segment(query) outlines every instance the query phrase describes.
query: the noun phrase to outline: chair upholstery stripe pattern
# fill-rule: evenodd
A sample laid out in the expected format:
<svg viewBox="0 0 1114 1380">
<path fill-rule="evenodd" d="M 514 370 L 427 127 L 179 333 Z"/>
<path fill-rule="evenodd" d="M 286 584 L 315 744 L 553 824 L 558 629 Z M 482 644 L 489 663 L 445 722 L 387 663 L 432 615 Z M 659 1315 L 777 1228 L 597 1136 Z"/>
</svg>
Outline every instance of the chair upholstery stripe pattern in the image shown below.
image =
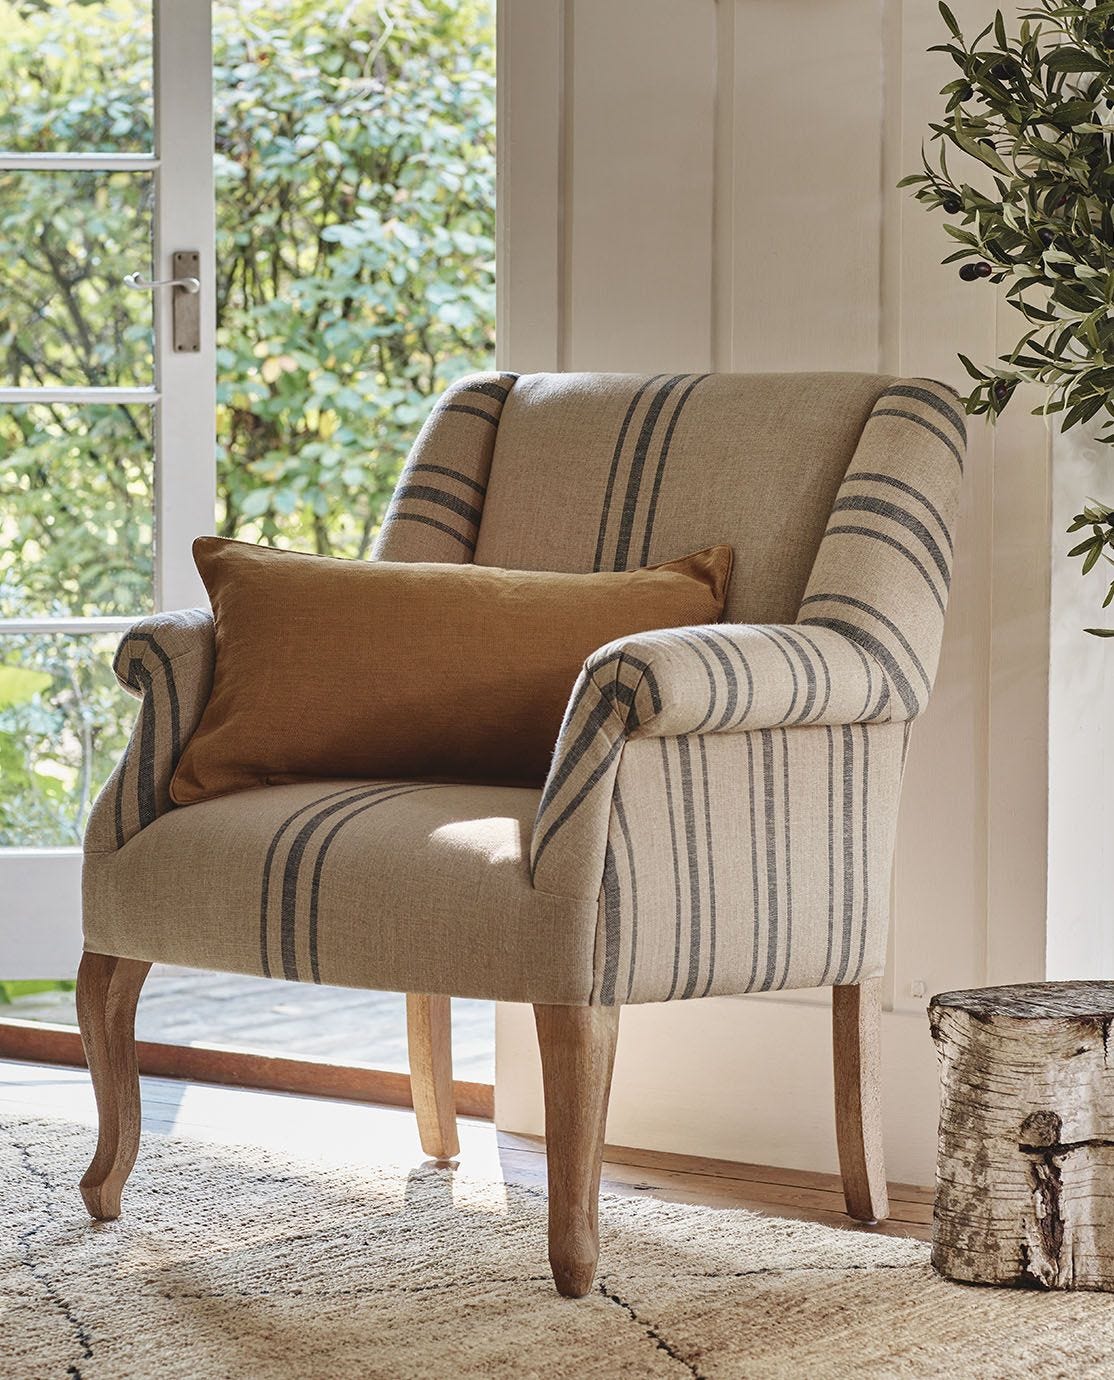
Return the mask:
<svg viewBox="0 0 1114 1380">
<path fill-rule="evenodd" d="M 709 375 L 677 375 L 667 377 L 659 375 L 646 380 L 635 390 L 617 435 L 600 517 L 593 570 L 625 570 L 648 563 L 663 478 L 678 420 L 696 387 Z M 652 465 L 653 477 L 646 489 L 646 475 Z M 640 504 L 645 511 L 639 522 Z M 636 525 L 641 527 L 640 536 L 636 535 Z"/>
<path fill-rule="evenodd" d="M 709 737 L 629 741 L 623 751 L 612 799 L 601 895 L 595 1000 L 605 1005 L 855 982 L 883 971 L 888 923 L 888 866 L 906 725 L 828 725 L 800 730 L 781 728 Z M 645 802 L 650 783 L 661 806 L 629 812 L 623 802 L 632 795 Z"/>
<path fill-rule="evenodd" d="M 465 378 L 449 387 L 433 409 L 413 447 L 391 501 L 374 552 L 375 559 L 422 560 L 456 563 L 472 560 L 482 516 L 483 504 L 502 409 L 516 376 L 505 372 Z"/>
<path fill-rule="evenodd" d="M 376 557 L 560 570 L 627 569 L 728 540 L 737 557 L 724 624 L 623 637 L 589 657 L 570 697 L 545 790 L 377 781 L 267 788 L 175 810 L 168 782 L 210 693 L 214 649 L 212 618 L 201 610 L 144 619 L 121 644 L 116 675 L 142 702 L 129 747 L 94 808 L 86 840 L 86 932 L 99 951 L 305 980 L 531 1001 L 607 1005 L 857 982 L 883 971 L 893 830 L 911 722 L 924 708 L 935 675 L 951 573 L 966 429 L 954 392 L 931 380 L 852 375 L 490 375 L 456 382 L 433 410 L 408 459 L 375 548 Z"/>
</svg>

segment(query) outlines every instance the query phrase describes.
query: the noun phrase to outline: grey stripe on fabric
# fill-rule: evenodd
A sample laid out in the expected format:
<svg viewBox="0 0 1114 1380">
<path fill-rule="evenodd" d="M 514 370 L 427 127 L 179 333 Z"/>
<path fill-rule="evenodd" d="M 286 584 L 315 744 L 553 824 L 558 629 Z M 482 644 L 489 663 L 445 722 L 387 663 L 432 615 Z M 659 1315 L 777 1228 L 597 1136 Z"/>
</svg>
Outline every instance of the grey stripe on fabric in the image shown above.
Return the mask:
<svg viewBox="0 0 1114 1380">
<path fill-rule="evenodd" d="M 950 422 L 965 442 L 967 433 L 965 418 L 954 408 L 935 392 L 929 389 L 901 383 L 888 388 L 882 398 L 899 397 L 910 398 L 921 402 L 935 410 Z"/>
<path fill-rule="evenodd" d="M 414 501 L 427 502 L 443 507 L 464 518 L 471 524 L 478 527 L 481 520 L 481 510 L 475 507 L 456 496 L 443 490 L 426 485 L 403 483 L 395 491 L 394 502 Z"/>
<path fill-rule="evenodd" d="M 314 832 L 331 817 L 361 801 L 383 794 L 399 787 L 397 782 L 368 788 L 355 799 L 336 801 L 324 806 L 308 819 L 297 832 L 289 848 L 283 870 L 281 889 L 280 932 L 284 977 L 288 980 L 299 980 L 296 952 L 296 910 L 298 885 L 302 861 Z"/>
<path fill-rule="evenodd" d="M 853 739 L 850 726 L 844 725 L 842 729 L 842 806 L 841 810 L 843 843 L 843 901 L 842 930 L 840 938 L 840 962 L 833 981 L 837 985 L 842 984 L 847 974 L 850 956 L 851 934 L 854 909 L 854 831 L 853 808 L 854 785 L 853 774 Z"/>
<path fill-rule="evenodd" d="M 778 930 L 779 907 L 778 892 L 775 790 L 773 766 L 773 731 L 764 729 L 759 732 L 762 748 L 763 770 L 763 784 L 768 918 L 766 967 L 763 983 L 763 990 L 770 990 L 774 986 L 779 935 Z"/>
<path fill-rule="evenodd" d="M 783 794 L 785 873 L 785 954 L 783 970 L 778 984 L 778 988 L 784 988 L 788 980 L 792 949 L 793 929 L 793 888 L 790 815 L 790 765 L 788 740 L 786 728 L 778 729 L 781 737 L 783 753 Z"/>
<path fill-rule="evenodd" d="M 466 389 L 462 390 L 464 394 L 480 394 L 495 399 L 501 403 L 505 402 L 510 393 L 510 387 L 506 387 L 488 380 L 477 382 L 469 383 Z"/>
<path fill-rule="evenodd" d="M 396 511 L 391 514 L 386 525 L 399 521 L 410 521 L 429 526 L 451 537 L 463 546 L 469 554 L 473 554 L 475 550 L 475 541 L 463 535 L 446 524 L 422 514 L 401 513 Z"/>
<path fill-rule="evenodd" d="M 412 465 L 407 468 L 407 474 L 413 474 L 418 472 L 433 473 L 449 478 L 472 489 L 482 496 L 486 494 L 486 485 L 479 482 L 459 471 L 449 467 L 431 463 L 424 462 Z"/>
<path fill-rule="evenodd" d="M 569 715 L 574 719 L 584 703 L 588 694 L 594 693 L 598 699 L 588 714 L 575 739 L 563 750 L 557 769 L 549 775 L 539 807 L 539 818 L 548 810 L 587 752 L 597 740 L 604 726 L 609 724 L 613 716 L 613 699 L 616 695 L 605 693 L 594 680 L 587 680 Z"/>
<path fill-rule="evenodd" d="M 708 760 L 704 735 L 697 736 L 702 775 L 705 843 L 707 865 L 709 902 L 708 907 L 708 964 L 707 977 L 701 995 L 708 995 L 714 979 L 717 937 L 717 907 L 712 818 L 709 784 Z"/>
<path fill-rule="evenodd" d="M 615 571 L 627 569 L 634 524 L 649 446 L 668 396 L 685 376 L 677 375 L 667 380 L 659 389 L 649 404 L 635 445 L 627 478 L 627 486 L 621 510 L 615 552 L 612 564 Z"/>
<path fill-rule="evenodd" d="M 706 374 L 695 376 L 680 397 L 670 419 L 658 458 L 647 514 L 641 555 L 639 564 L 645 567 L 649 562 L 649 554 L 662 482 L 673 437 L 679 417 L 692 393 L 699 384 L 710 376 Z"/>
<path fill-rule="evenodd" d="M 694 733 L 700 734 L 709 721 L 714 711 L 718 695 L 718 691 L 713 668 L 699 647 L 696 635 L 689 633 L 682 633 L 682 638 L 692 650 L 700 661 L 704 668 L 709 688 L 709 702 L 707 711 L 699 723 L 695 726 Z"/>
<path fill-rule="evenodd" d="M 950 552 L 954 551 L 954 541 L 948 525 L 936 506 L 916 487 L 893 476 L 869 471 L 857 471 L 846 475 L 845 482 L 860 482 L 888 485 L 919 501 L 939 525 L 941 535 Z"/>
<path fill-rule="evenodd" d="M 944 600 L 936 587 L 932 574 L 916 555 L 903 544 L 889 534 L 857 525 L 828 527 L 825 533 L 825 538 L 840 534 L 862 537 L 879 541 L 895 549 L 915 567 L 924 579 L 935 602 L 943 614 L 945 607 Z"/>
<path fill-rule="evenodd" d="M 318 917 L 321 880 L 326 856 L 333 842 L 342 829 L 358 816 L 382 804 L 419 791 L 435 789 L 433 784 L 412 784 L 400 788 L 389 794 L 382 794 L 353 810 L 331 828 L 320 845 L 314 864 L 311 881 L 308 926 L 308 936 L 312 982 L 321 983 L 318 952 Z"/>
<path fill-rule="evenodd" d="M 798 620 L 809 625 L 822 626 L 841 633 L 853 644 L 858 645 L 880 664 L 893 681 L 908 714 L 912 717 L 920 712 L 920 704 L 916 694 L 897 661 L 881 641 L 856 625 L 838 619 L 814 617 Z M 865 707 L 862 716 L 866 717 Z"/>
<path fill-rule="evenodd" d="M 834 824 L 834 734 L 831 726 L 827 726 L 825 730 L 827 739 L 827 794 L 828 816 L 827 832 L 828 880 L 828 916 L 826 958 L 821 979 L 822 984 L 827 980 L 831 967 L 833 956 L 835 907 Z"/>
<path fill-rule="evenodd" d="M 789 709 L 783 717 L 782 723 L 789 723 L 796 704 L 799 687 L 799 683 L 794 661 L 781 643 L 786 643 L 794 652 L 802 667 L 805 681 L 805 695 L 802 709 L 792 721 L 796 726 L 806 722 L 816 702 L 817 684 L 815 669 L 811 658 L 796 638 L 782 627 L 758 627 L 760 631 L 776 644 L 789 665 L 793 688 L 793 694 Z"/>
<path fill-rule="evenodd" d="M 268 920 L 271 871 L 276 853 L 281 840 L 300 817 L 327 801 L 366 789 L 362 784 L 352 784 L 318 797 L 297 809 L 281 824 L 272 839 L 265 856 L 262 880 L 260 910 L 260 936 L 261 970 L 264 976 L 271 977 L 269 955 L 269 924 Z"/>
<path fill-rule="evenodd" d="M 151 824 L 157 816 L 157 804 L 155 783 L 156 721 L 152 675 L 139 660 L 133 660 L 130 667 L 131 673 L 136 676 L 143 689 L 144 703 L 140 715 L 140 737 L 137 770 L 137 809 L 139 826 L 141 830 Z"/>
<path fill-rule="evenodd" d="M 863 967 L 869 919 L 869 889 L 870 855 L 868 843 L 869 825 L 869 735 L 865 727 L 861 725 L 862 749 L 861 819 L 862 919 L 858 956 L 854 972 L 856 978 L 860 975 Z"/>
<path fill-rule="evenodd" d="M 621 937 L 621 895 L 613 847 L 609 840 L 606 845 L 602 883 L 602 891 L 604 907 L 604 961 L 599 1000 L 602 1006 L 614 1005 L 619 952 Z"/>
<path fill-rule="evenodd" d="M 702 920 L 700 893 L 700 885 L 691 750 L 688 737 L 678 737 L 677 743 L 681 777 L 681 789 L 689 888 L 690 926 L 688 972 L 681 997 L 690 998 L 695 990 L 699 974 Z"/>
<path fill-rule="evenodd" d="M 123 804 L 125 784 L 130 762 L 131 752 L 131 742 L 130 738 L 123 751 L 117 771 L 114 806 L 114 820 L 117 850 L 122 848 L 126 842 L 123 819 Z"/>
<path fill-rule="evenodd" d="M 715 728 L 720 730 L 732 719 L 738 700 L 738 685 L 736 673 L 729 658 L 716 639 L 710 633 L 693 629 L 692 636 L 704 642 L 710 649 L 719 662 L 724 672 L 727 691 L 724 710 Z M 748 697 L 747 706 L 741 718 L 745 719 L 753 697 L 753 682 L 749 668 L 743 658 L 743 663 L 748 681 Z"/>
<path fill-rule="evenodd" d="M 892 409 L 876 407 L 867 419 L 868 423 L 882 416 L 893 417 L 911 422 L 938 438 L 951 453 L 962 470 L 963 466 L 963 453 L 945 432 L 917 414 L 901 409 Z"/>
<path fill-rule="evenodd" d="M 820 720 L 827 709 L 830 702 L 832 687 L 832 680 L 831 671 L 825 655 L 819 645 L 804 631 L 796 629 L 793 636 L 798 637 L 812 650 L 825 676 L 825 689 L 823 698 L 816 710 L 815 719 Z M 861 649 L 856 649 L 862 656 Z M 784 635 L 789 637 L 788 631 Z"/>
<path fill-rule="evenodd" d="M 682 898 L 675 810 L 668 753 L 668 740 L 662 738 L 660 744 L 670 836 L 674 889 L 674 910 L 675 932 L 672 978 L 666 999 L 674 997 L 678 982 L 682 928 Z"/>
<path fill-rule="evenodd" d="M 913 647 L 899 627 L 885 614 L 870 603 L 852 596 L 834 593 L 826 593 L 809 596 L 802 601 L 802 607 L 815 602 L 835 603 L 855 608 L 878 621 L 895 639 L 906 653 L 923 682 L 927 690 L 931 690 L 931 681 Z"/>
<path fill-rule="evenodd" d="M 612 802 L 616 820 L 623 838 L 627 861 L 627 867 L 630 901 L 630 952 L 628 968 L 627 995 L 628 1000 L 632 992 L 635 975 L 638 938 L 638 905 L 637 872 L 629 827 L 619 788 L 617 783 Z"/>
<path fill-rule="evenodd" d="M 617 438 L 606 485 L 599 527 L 593 570 L 599 572 L 602 568 L 603 551 L 610 519 L 614 488 L 618 470 L 630 425 L 639 402 L 648 390 L 664 376 L 659 374 L 644 381 L 639 387 L 630 401 Z"/>
<path fill-rule="evenodd" d="M 442 403 L 435 410 L 439 413 L 448 412 L 461 413 L 479 418 L 490 424 L 493 428 L 497 428 L 499 424 L 499 416 L 494 416 L 479 408 L 457 403 Z"/>
<path fill-rule="evenodd" d="M 126 635 L 122 642 L 117 655 L 122 651 L 124 646 L 134 642 L 140 642 L 149 647 L 159 662 L 165 674 L 170 722 L 171 749 L 172 759 L 176 764 L 181 753 L 180 709 L 173 669 L 173 660 L 153 634 L 133 632 Z M 132 664 L 136 664 L 136 659 L 132 658 Z"/>
<path fill-rule="evenodd" d="M 745 990 L 753 992 L 757 976 L 757 971 L 760 937 L 760 896 L 758 874 L 757 812 L 754 807 L 758 799 L 755 772 L 754 733 L 744 734 L 747 752 L 749 793 L 752 807 L 749 813 L 751 856 L 752 894 L 753 916 L 752 961 L 751 971 Z"/>
<path fill-rule="evenodd" d="M 531 880 L 536 876 L 537 867 L 544 852 L 553 838 L 579 807 L 606 773 L 622 747 L 624 740 L 620 734 L 610 745 L 606 753 L 597 766 L 587 778 L 575 796 L 546 831 L 536 851 L 531 872 Z"/>
<path fill-rule="evenodd" d="M 785 661 L 790 673 L 792 692 L 789 705 L 783 717 L 783 721 L 788 721 L 796 708 L 800 687 L 799 679 L 794 661 L 776 636 L 767 628 L 756 624 L 755 630 L 760 633 L 773 643 Z"/>
<path fill-rule="evenodd" d="M 918 537 L 939 571 L 947 588 L 950 583 L 950 567 L 948 559 L 925 524 L 905 509 L 881 499 L 867 496 L 846 496 L 838 499 L 833 506 L 833 512 L 850 511 L 862 512 L 888 519 L 904 527 Z"/>
</svg>

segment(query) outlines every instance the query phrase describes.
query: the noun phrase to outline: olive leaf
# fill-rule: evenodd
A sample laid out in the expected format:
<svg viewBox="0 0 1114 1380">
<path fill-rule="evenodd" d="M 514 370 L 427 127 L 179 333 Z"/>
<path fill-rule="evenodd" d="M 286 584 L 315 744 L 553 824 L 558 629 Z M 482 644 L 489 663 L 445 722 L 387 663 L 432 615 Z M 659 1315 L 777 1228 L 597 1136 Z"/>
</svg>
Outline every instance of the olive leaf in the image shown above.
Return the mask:
<svg viewBox="0 0 1114 1380">
<path fill-rule="evenodd" d="M 1058 416 L 1063 431 L 1102 419 L 1098 440 L 1114 445 L 1114 0 L 1036 0 L 1018 9 L 1018 31 L 1011 35 L 1001 10 L 969 43 L 949 6 L 938 4 L 949 39 L 928 50 L 947 54 L 959 73 L 940 90 L 946 102 L 942 120 L 931 124 L 930 150 L 922 149 L 922 170 L 900 179 L 926 207 L 952 217 L 944 226 L 953 246 L 942 262 L 957 263 L 975 291 L 979 281 L 1005 285 L 1005 300 L 1027 323 L 1014 346 L 991 365 L 981 366 L 962 354 L 958 357 L 974 385 L 965 400 L 967 412 L 996 421 L 1022 382 L 1040 385 L 1047 397 L 1035 413 Z M 1090 526 L 1092 534 L 1069 551 L 1087 574 L 1114 549 L 1113 509 L 1092 502 L 1072 523 L 1071 533 Z M 981 166 L 978 190 L 960 179 L 948 166 L 949 150 Z M 1114 630 L 1086 629 L 1097 636 L 1114 635 Z M 1103 606 L 1114 601 L 1113 583 Z"/>
</svg>

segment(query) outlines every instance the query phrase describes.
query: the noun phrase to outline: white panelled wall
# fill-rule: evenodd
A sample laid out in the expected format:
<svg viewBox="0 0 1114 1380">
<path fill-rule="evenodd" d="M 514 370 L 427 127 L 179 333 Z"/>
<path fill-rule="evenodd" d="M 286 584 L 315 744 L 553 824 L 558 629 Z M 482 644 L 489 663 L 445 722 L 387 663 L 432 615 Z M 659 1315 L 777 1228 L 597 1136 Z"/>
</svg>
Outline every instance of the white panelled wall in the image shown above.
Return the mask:
<svg viewBox="0 0 1114 1380">
<path fill-rule="evenodd" d="M 947 59 L 924 51 L 943 36 L 936 5 L 921 0 L 506 0 L 500 6 L 500 363 L 505 368 L 646 371 L 848 369 L 935 376 L 965 388 L 956 350 L 986 361 L 1013 342 L 1019 317 L 997 303 L 994 290 L 938 265 L 948 245 L 938 220 L 893 185 L 916 166 L 928 122 L 940 113 L 939 87 L 951 76 Z M 936 1065 L 925 1016 L 927 995 L 942 989 L 1052 976 L 1110 976 L 1109 912 L 1045 923 L 1048 864 L 1050 581 L 1064 538 L 1050 529 L 1050 460 L 1045 426 L 1018 401 L 995 433 L 973 418 L 964 514 L 945 645 L 933 702 L 913 733 L 893 880 L 893 925 L 885 1021 L 887 1146 L 891 1179 L 930 1181 L 935 1147 Z M 828 994 L 803 993 L 674 1003 L 624 1011 L 608 1132 L 609 1142 L 823 1170 L 835 1169 Z M 542 1130 L 539 1071 L 530 1008 L 501 1007 L 497 1027 L 497 1121 L 508 1130 Z M 1056 802 L 1087 786 L 1088 700 L 1076 693 L 1071 722 L 1056 721 L 1075 754 Z M 1082 644 L 1077 622 L 1057 633 L 1052 687 L 1068 705 L 1077 656 L 1097 656 L 1112 644 Z M 955 0 L 959 21 L 976 31 L 994 13 L 991 0 Z M 1051 840 L 1075 834 L 1067 804 Z"/>
</svg>

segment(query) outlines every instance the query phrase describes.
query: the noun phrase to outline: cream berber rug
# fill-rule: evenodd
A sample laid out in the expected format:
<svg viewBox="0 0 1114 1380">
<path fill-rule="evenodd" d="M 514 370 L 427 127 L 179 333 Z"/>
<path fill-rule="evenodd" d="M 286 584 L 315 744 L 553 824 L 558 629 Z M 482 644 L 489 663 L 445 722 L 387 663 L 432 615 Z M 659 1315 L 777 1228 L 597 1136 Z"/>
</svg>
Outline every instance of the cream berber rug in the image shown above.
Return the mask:
<svg viewBox="0 0 1114 1380">
<path fill-rule="evenodd" d="M 925 1244 L 726 1210 L 605 1197 L 602 1208 L 602 1271 L 595 1294 L 575 1303 L 556 1296 L 544 1261 L 545 1195 L 426 1166 L 407 1173 L 288 1161 L 260 1151 L 147 1136 L 119 1223 L 95 1225 L 84 1215 L 75 1187 L 92 1145 L 90 1129 L 49 1120 L 0 1120 L 0 1375 L 6 1380 L 259 1380 L 454 1377 L 746 1377 L 1043 1377 L 1114 1376 L 1114 1296 L 996 1291 L 949 1284 L 932 1276 Z"/>
</svg>

